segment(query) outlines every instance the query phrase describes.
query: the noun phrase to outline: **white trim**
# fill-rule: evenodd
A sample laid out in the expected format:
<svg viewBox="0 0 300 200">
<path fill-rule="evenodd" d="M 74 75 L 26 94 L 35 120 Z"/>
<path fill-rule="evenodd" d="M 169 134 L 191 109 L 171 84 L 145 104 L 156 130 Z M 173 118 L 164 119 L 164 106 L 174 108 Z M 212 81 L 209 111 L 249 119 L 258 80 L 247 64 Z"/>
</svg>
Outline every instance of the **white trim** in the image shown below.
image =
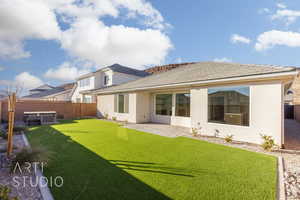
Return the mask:
<svg viewBox="0 0 300 200">
<path fill-rule="evenodd" d="M 292 72 L 274 73 L 270 74 L 258 75 L 253 75 L 241 77 L 231 78 L 224 78 L 211 80 L 201 81 L 196 81 L 180 83 L 169 84 L 156 86 L 140 87 L 135 88 L 131 89 L 121 89 L 121 90 L 97 92 L 97 91 L 94 92 L 92 91 L 88 93 L 95 94 L 106 94 L 122 92 L 126 92 L 142 90 L 151 89 L 162 88 L 167 87 L 182 86 L 186 86 L 200 84 L 218 83 L 220 82 L 231 81 L 248 80 L 260 78 L 269 78 L 281 76 L 296 75 L 299 73 L 295 71 Z"/>
</svg>

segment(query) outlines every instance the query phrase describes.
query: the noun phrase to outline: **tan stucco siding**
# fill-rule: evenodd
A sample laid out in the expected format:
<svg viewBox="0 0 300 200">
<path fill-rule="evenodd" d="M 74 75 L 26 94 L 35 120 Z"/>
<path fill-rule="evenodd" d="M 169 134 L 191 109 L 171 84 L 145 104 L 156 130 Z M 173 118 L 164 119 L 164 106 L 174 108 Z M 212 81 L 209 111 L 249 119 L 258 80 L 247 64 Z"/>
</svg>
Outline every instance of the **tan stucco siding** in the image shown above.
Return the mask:
<svg viewBox="0 0 300 200">
<path fill-rule="evenodd" d="M 249 126 L 241 126 L 212 123 L 208 122 L 208 97 L 207 88 L 191 89 L 191 110 L 192 126 L 197 128 L 201 127 L 201 134 L 208 135 L 214 135 L 217 129 L 220 137 L 233 134 L 235 140 L 256 143 L 260 144 L 262 142 L 260 134 L 272 135 L 277 144 L 281 144 L 282 140 L 281 135 L 283 127 L 282 119 L 283 115 L 282 104 L 283 99 L 282 88 L 282 83 L 270 83 L 272 84 L 250 85 L 250 122 Z"/>
<path fill-rule="evenodd" d="M 132 123 L 136 123 L 136 93 L 129 93 L 129 109 L 128 113 L 120 113 L 114 112 L 114 95 L 101 95 L 97 97 L 97 115 L 98 117 L 102 117 L 106 115 L 104 114 L 108 114 L 109 119 L 112 119 L 112 117 L 116 117 L 117 120 L 122 121 L 127 121 Z"/>
<path fill-rule="evenodd" d="M 214 135 L 217 129 L 219 133 L 219 137 L 224 137 L 233 134 L 235 140 L 260 144 L 262 141 L 260 134 L 272 135 L 278 145 L 282 144 L 283 138 L 283 87 L 281 82 L 271 82 L 273 83 L 255 84 L 248 84 L 250 89 L 249 126 L 244 126 L 221 124 L 208 122 L 208 88 L 206 87 L 187 89 L 183 91 L 191 93 L 190 117 L 162 116 L 155 114 L 155 98 L 156 92 L 143 92 L 129 93 L 129 113 L 114 113 L 114 95 L 98 95 L 97 104 L 98 116 L 101 117 L 107 113 L 110 119 L 114 117 L 121 121 L 127 120 L 128 122 L 137 123 L 151 122 L 162 123 L 193 128 L 197 128 L 201 127 L 200 133 L 204 135 Z M 176 93 L 176 91 L 166 91 L 165 93 Z M 174 111 L 174 104 L 173 106 L 173 113 Z"/>
<path fill-rule="evenodd" d="M 136 93 L 136 123 L 143 123 L 148 122 L 150 121 L 151 107 L 150 109 L 151 101 L 151 97 L 150 93 L 144 92 L 138 92 L 140 93 Z"/>
</svg>

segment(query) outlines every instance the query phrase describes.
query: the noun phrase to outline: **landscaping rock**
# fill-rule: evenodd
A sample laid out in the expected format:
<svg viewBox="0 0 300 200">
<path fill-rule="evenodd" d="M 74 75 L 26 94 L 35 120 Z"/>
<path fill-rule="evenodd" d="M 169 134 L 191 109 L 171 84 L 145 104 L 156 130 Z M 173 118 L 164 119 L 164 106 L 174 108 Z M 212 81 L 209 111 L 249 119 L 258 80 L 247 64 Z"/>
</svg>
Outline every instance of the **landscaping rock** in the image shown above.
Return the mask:
<svg viewBox="0 0 300 200">
<path fill-rule="evenodd" d="M 32 171 L 32 173 L 24 172 L 21 174 L 11 173 L 10 164 L 10 160 L 6 158 L 6 153 L 0 153 L 0 183 L 1 185 L 5 185 L 11 188 L 11 196 L 17 196 L 19 200 L 42 200 L 42 197 L 40 191 L 38 187 L 34 187 L 30 184 L 30 180 L 31 180 L 35 181 L 36 179 L 35 175 Z M 14 151 L 21 148 L 25 146 L 21 135 L 15 135 L 14 138 Z M 25 184 L 23 184 L 18 187 L 16 186 L 16 182 L 14 182 L 14 178 L 19 180 L 23 180 L 24 177 L 26 177 L 25 182 Z"/>
</svg>

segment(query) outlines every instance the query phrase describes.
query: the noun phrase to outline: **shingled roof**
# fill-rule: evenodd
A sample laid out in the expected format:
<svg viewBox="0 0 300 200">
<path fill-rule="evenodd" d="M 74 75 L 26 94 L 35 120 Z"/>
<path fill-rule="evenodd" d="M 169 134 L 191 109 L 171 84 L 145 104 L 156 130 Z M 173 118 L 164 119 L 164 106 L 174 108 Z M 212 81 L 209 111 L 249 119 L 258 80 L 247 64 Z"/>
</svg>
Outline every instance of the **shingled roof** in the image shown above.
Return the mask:
<svg viewBox="0 0 300 200">
<path fill-rule="evenodd" d="M 118 64 L 115 64 L 108 66 L 97 70 L 96 72 L 101 71 L 105 71 L 103 70 L 109 69 L 113 71 L 113 72 L 117 72 L 126 74 L 131 75 L 142 77 L 148 76 L 149 74 L 149 73 L 142 70 L 138 70 L 133 68 L 128 67 Z M 90 72 L 92 73 L 85 74 L 77 78 L 77 80 L 89 77 L 95 74 L 95 72 Z"/>
<path fill-rule="evenodd" d="M 101 89 L 90 90 L 89 92 L 94 94 L 101 93 L 112 93 L 122 91 L 130 91 L 138 89 L 142 89 L 161 86 L 184 83 L 190 83 L 202 81 L 211 81 L 220 79 L 241 77 L 258 75 L 275 74 L 273 73 L 291 72 L 295 71 L 296 73 L 296 68 L 292 67 L 283 67 L 267 65 L 244 64 L 232 63 L 203 62 L 198 63 L 190 64 L 165 72 L 152 75 L 119 85 Z"/>
<path fill-rule="evenodd" d="M 21 97 L 23 98 L 31 98 L 29 99 L 34 98 L 41 98 L 57 94 L 64 92 L 71 91 L 74 86 L 75 83 L 67 83 L 69 84 L 64 84 L 56 87 L 52 87 L 52 89 L 50 89 L 29 95 Z"/>
<path fill-rule="evenodd" d="M 147 72 L 135 69 L 120 65 L 121 64 L 115 64 L 113 65 L 106 67 L 112 70 L 112 71 L 126 74 L 133 75 L 137 76 L 144 77 L 150 74 L 148 73 Z"/>
</svg>

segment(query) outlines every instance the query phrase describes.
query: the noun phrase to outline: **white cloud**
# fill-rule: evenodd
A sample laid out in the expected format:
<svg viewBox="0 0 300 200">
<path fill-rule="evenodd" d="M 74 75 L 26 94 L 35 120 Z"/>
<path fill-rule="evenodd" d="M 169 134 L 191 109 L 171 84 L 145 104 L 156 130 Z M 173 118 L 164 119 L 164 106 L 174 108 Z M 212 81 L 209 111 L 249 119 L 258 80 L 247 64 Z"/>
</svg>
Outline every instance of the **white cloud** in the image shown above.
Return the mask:
<svg viewBox="0 0 300 200">
<path fill-rule="evenodd" d="M 106 26 L 100 21 L 93 19 L 83 18 L 85 19 L 79 19 L 76 23 L 72 23 L 72 27 L 63 33 L 62 41 L 62 47 L 75 56 L 92 61 L 100 65 L 107 65 L 115 63 L 120 63 L 126 65 L 140 67 L 143 65 L 158 64 L 162 63 L 172 46 L 171 42 L 168 37 L 159 30 L 149 29 L 142 30 L 142 29 L 127 27 L 121 25 L 115 26 Z"/>
<path fill-rule="evenodd" d="M 287 25 L 294 23 L 300 16 L 300 11 L 295 10 L 281 9 L 279 10 L 277 10 L 275 14 L 271 16 L 272 21 L 273 20 L 278 20 L 276 19 L 284 21 L 286 24 Z"/>
<path fill-rule="evenodd" d="M 80 69 L 69 62 L 65 62 L 56 68 L 50 68 L 44 75 L 44 77 L 62 81 L 71 81 L 75 79 L 75 78 L 79 76 L 91 72 L 87 69 Z"/>
<path fill-rule="evenodd" d="M 55 14 L 43 1 L 37 0 L 33 1 L 13 0 L 2 0 L 0 6 L 0 57 L 14 59 L 30 57 L 30 53 L 25 51 L 23 47 L 23 40 L 28 39 L 54 39 L 58 38 L 60 33 L 60 29 L 56 20 Z"/>
<path fill-rule="evenodd" d="M 248 44 L 252 41 L 248 38 L 237 34 L 233 34 L 231 37 L 231 42 L 234 43 L 243 43 Z"/>
<path fill-rule="evenodd" d="M 76 0 L 36 0 L 32 1 L 16 0 L 2 0 L 0 7 L 0 57 L 14 59 L 30 57 L 30 53 L 24 49 L 24 42 L 28 39 L 54 40 L 60 42 L 62 47 L 77 59 L 93 61 L 100 65 L 112 64 L 116 62 L 123 64 L 132 65 L 136 66 L 162 63 L 172 47 L 172 44 L 168 36 L 163 32 L 169 25 L 158 10 L 153 7 L 151 3 L 145 0 L 84 0 L 80 1 Z M 143 24 L 145 28 L 136 28 L 119 25 L 106 26 L 101 19 L 105 16 L 117 18 L 129 16 L 138 22 Z M 63 30 L 59 25 L 58 20 L 60 20 L 67 24 Z"/>
<path fill-rule="evenodd" d="M 275 30 L 270 30 L 272 31 L 265 32 L 259 35 L 256 42 L 255 47 L 257 51 L 260 51 L 272 48 L 273 47 L 278 45 L 292 47 L 300 47 L 300 33 L 296 32 L 287 32 Z"/>
<path fill-rule="evenodd" d="M 212 61 L 217 62 L 232 62 L 232 59 L 225 57 L 221 58 L 216 58 Z"/>
<path fill-rule="evenodd" d="M 277 3 L 276 6 L 281 9 L 284 9 L 288 7 L 283 3 Z"/>
<path fill-rule="evenodd" d="M 39 86 L 43 84 L 43 81 L 37 77 L 33 75 L 28 72 L 23 72 L 19 74 L 15 77 L 15 83 L 21 86 L 25 89 L 31 89 Z"/>
</svg>

